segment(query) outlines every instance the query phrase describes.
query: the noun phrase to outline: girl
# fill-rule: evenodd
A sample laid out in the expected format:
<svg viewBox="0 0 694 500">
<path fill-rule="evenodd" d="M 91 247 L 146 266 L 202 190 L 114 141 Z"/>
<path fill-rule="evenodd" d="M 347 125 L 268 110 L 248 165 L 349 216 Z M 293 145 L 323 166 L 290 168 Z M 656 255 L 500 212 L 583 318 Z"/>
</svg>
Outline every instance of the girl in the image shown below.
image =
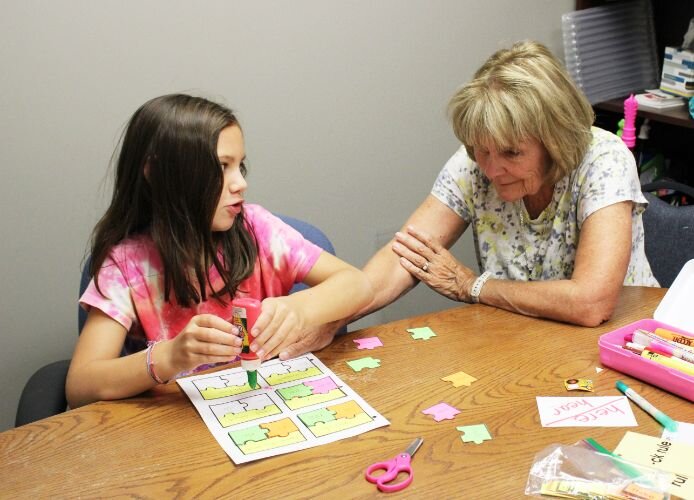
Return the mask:
<svg viewBox="0 0 694 500">
<path fill-rule="evenodd" d="M 235 359 L 242 349 L 238 330 L 227 321 L 231 316 L 231 299 L 247 295 L 262 300 L 262 311 L 252 332 L 262 338 L 262 348 L 256 352 L 261 359 L 294 331 L 351 315 L 371 300 L 373 293 L 363 273 L 316 246 L 260 206 L 243 203 L 247 186 L 243 132 L 231 110 L 205 99 L 186 95 L 166 95 L 149 101 L 137 110 L 126 128 L 116 169 L 113 198 L 108 209 L 93 231 L 91 247 L 91 282 L 79 303 L 88 310 L 88 318 L 77 343 L 68 374 L 66 391 L 69 405 L 73 408 L 98 400 L 127 398 L 183 373 Z M 312 288 L 286 296 L 293 284 L 302 281 Z"/>
</svg>

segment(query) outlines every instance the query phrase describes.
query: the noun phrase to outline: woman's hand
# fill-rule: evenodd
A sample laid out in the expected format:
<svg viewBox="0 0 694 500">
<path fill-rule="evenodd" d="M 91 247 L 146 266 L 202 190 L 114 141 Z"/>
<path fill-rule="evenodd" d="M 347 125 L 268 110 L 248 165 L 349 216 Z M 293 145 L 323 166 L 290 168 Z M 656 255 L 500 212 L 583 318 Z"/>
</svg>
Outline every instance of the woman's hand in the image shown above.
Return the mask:
<svg viewBox="0 0 694 500">
<path fill-rule="evenodd" d="M 173 340 L 163 343 L 155 349 L 156 360 L 164 369 L 168 358 L 170 373 L 163 374 L 169 378 L 180 372 L 191 370 L 201 365 L 228 362 L 233 361 L 241 351 L 242 342 L 238 328 L 220 317 L 210 314 L 195 315 L 180 333 Z"/>
<path fill-rule="evenodd" d="M 277 347 L 295 342 L 297 334 L 305 328 L 306 322 L 303 313 L 300 308 L 296 307 L 290 297 L 272 297 L 262 300 L 261 313 L 252 329 L 251 334 L 255 339 L 250 346 L 250 350 L 256 353 L 260 359 L 268 359 L 277 354 Z"/>
<path fill-rule="evenodd" d="M 411 226 L 406 226 L 407 233 L 397 232 L 392 248 L 395 253 L 400 256 L 400 264 L 412 275 L 435 291 L 453 300 L 467 302 L 471 301 L 469 293 L 476 276 L 472 270 L 463 265 L 446 249 L 433 239 L 428 233 L 418 230 Z"/>
<path fill-rule="evenodd" d="M 268 352 L 266 345 L 262 348 L 265 360 L 278 356 L 280 360 L 286 360 L 294 358 L 307 353 L 317 351 L 329 345 L 333 340 L 341 324 L 347 321 L 334 322 L 317 326 L 312 326 L 302 329 L 297 329 L 292 331 L 282 339 L 276 338 Z"/>
</svg>

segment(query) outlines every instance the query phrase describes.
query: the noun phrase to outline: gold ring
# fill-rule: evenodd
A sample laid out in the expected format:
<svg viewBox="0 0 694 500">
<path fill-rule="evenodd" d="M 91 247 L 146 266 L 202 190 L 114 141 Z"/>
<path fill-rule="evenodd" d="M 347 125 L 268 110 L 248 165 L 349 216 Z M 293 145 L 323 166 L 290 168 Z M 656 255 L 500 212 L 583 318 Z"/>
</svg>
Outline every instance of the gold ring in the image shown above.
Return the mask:
<svg viewBox="0 0 694 500">
<path fill-rule="evenodd" d="M 423 272 L 427 272 L 429 267 L 429 262 L 427 261 L 426 260 L 423 266 L 422 265 L 422 270 Z"/>
</svg>

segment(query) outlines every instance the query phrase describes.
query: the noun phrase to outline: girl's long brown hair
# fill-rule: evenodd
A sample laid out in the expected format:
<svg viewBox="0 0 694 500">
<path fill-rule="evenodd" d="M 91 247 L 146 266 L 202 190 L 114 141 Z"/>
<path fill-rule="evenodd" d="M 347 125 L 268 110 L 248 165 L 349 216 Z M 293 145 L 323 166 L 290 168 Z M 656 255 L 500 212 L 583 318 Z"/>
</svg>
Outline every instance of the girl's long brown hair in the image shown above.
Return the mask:
<svg viewBox="0 0 694 500">
<path fill-rule="evenodd" d="M 211 224 L 222 190 L 222 168 L 217 156 L 217 144 L 220 131 L 229 126 L 239 125 L 232 111 L 221 105 L 202 98 L 179 94 L 173 94 L 152 99 L 139 108 L 131 118 L 124 133 L 116 168 L 111 204 L 92 232 L 90 273 L 99 291 L 98 273 L 112 248 L 126 238 L 145 233 L 150 234 L 163 260 L 165 300 L 170 301 L 172 291 L 178 303 L 185 307 L 208 299 L 206 284 L 211 286 L 208 270 L 213 265 L 225 284 L 220 290 L 213 290 L 212 296 L 221 300 L 233 298 L 240 283 L 253 272 L 257 254 L 256 240 L 252 232 L 248 229 L 242 213 L 237 216 L 232 228 L 224 232 L 211 232 Z M 145 178 L 145 165 L 149 171 Z"/>
</svg>

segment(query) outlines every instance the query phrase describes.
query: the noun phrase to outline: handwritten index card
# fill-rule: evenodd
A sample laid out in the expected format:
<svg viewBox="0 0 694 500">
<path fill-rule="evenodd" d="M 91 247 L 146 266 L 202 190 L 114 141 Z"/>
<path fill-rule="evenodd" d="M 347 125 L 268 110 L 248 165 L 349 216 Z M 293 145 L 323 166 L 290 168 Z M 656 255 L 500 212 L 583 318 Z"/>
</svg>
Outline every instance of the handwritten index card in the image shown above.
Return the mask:
<svg viewBox="0 0 694 500">
<path fill-rule="evenodd" d="M 637 426 L 636 421 L 626 396 L 597 396 L 593 397 L 536 397 L 542 427 L 610 427 Z"/>
</svg>

